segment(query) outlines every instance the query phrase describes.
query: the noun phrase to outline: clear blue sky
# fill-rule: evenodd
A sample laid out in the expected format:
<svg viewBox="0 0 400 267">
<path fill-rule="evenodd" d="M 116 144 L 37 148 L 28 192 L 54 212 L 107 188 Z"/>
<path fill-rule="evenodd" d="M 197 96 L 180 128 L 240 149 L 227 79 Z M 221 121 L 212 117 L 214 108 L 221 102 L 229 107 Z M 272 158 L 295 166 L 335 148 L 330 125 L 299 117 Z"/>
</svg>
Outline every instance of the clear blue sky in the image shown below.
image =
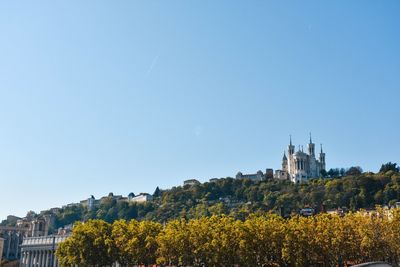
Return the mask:
<svg viewBox="0 0 400 267">
<path fill-rule="evenodd" d="M 239 171 L 246 173 L 270 167 L 277 169 L 291 133 L 295 144 L 305 145 L 311 130 L 316 144 L 324 143 L 328 168 L 360 165 L 365 170 L 377 171 L 382 163 L 389 161 L 399 162 L 400 1 L 215 1 L 3 1 L 0 7 L 0 219 L 9 214 L 24 216 L 28 210 L 38 211 L 85 199 L 92 194 L 97 198 L 109 193 L 120 194 L 153 192 L 156 186 L 167 188 L 182 184 L 183 179 L 194 178 L 205 181 L 213 177 L 233 176 Z"/>
</svg>

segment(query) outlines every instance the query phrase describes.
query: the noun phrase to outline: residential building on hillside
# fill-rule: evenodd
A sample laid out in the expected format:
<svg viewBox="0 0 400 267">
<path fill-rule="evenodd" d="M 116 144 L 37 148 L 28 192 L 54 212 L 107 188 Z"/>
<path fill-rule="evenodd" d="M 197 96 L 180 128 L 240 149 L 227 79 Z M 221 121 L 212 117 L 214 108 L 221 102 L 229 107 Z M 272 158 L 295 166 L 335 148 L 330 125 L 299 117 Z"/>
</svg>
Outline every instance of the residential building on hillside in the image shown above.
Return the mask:
<svg viewBox="0 0 400 267">
<path fill-rule="evenodd" d="M 94 196 L 92 194 L 91 197 L 87 199 L 80 201 L 80 204 L 84 207 L 88 207 L 86 208 L 90 211 L 99 206 L 100 204 L 100 200 L 96 200 Z"/>
<path fill-rule="evenodd" d="M 136 202 L 141 203 L 151 201 L 153 200 L 153 196 L 149 194 L 145 193 L 142 193 L 137 196 L 132 197 L 130 200 L 132 202 Z"/>
<path fill-rule="evenodd" d="M 273 179 L 274 173 L 272 168 L 268 168 L 266 170 L 265 177 L 268 181 L 268 179 Z"/>
<path fill-rule="evenodd" d="M 265 177 L 262 171 L 260 170 L 256 172 L 258 173 L 252 174 L 243 174 L 242 172 L 238 172 L 236 175 L 236 179 L 247 179 L 260 181 L 265 179 Z"/>
<path fill-rule="evenodd" d="M 189 185 L 191 186 L 198 185 L 201 183 L 197 180 L 195 179 L 189 179 L 184 181 L 184 185 Z"/>
<path fill-rule="evenodd" d="M 273 177 L 273 169 L 267 168 L 265 174 L 260 170 L 256 173 L 254 174 L 243 174 L 242 172 L 238 172 L 236 175 L 236 179 L 248 179 L 256 181 L 260 181 L 270 179 L 274 178 Z"/>
<path fill-rule="evenodd" d="M 100 199 L 100 204 L 106 202 L 110 199 L 118 201 L 123 198 L 122 195 L 115 195 L 111 192 L 107 195 L 109 196 L 105 196 L 101 198 Z"/>
</svg>

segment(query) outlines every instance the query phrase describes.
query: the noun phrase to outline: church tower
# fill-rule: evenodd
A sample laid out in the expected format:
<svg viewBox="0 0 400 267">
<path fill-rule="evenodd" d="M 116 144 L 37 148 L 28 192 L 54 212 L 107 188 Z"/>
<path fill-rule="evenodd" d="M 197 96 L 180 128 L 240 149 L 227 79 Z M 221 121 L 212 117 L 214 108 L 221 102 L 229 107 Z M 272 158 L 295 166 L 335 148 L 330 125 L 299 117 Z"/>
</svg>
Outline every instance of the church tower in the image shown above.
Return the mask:
<svg viewBox="0 0 400 267">
<path fill-rule="evenodd" d="M 286 156 L 286 152 L 285 151 L 283 156 L 282 163 L 282 170 L 286 172 L 288 171 L 288 160 Z"/>
<path fill-rule="evenodd" d="M 288 147 L 288 151 L 289 157 L 295 153 L 295 148 L 292 143 L 292 139 L 290 134 L 290 143 Z"/>
<path fill-rule="evenodd" d="M 321 149 L 319 157 L 320 165 L 321 170 L 326 170 L 325 156 L 325 152 L 324 154 L 322 147 L 322 143 L 321 145 Z"/>
<path fill-rule="evenodd" d="M 311 132 L 310 134 L 310 138 L 308 146 L 308 154 L 313 158 L 315 158 L 315 145 L 312 141 Z"/>
</svg>

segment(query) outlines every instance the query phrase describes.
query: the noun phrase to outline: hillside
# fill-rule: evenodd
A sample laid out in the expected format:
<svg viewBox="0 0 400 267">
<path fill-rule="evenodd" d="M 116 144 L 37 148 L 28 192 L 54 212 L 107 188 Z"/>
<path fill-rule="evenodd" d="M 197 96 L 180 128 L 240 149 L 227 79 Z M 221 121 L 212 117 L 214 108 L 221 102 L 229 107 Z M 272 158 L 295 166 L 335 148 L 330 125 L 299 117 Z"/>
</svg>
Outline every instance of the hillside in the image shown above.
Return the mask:
<svg viewBox="0 0 400 267">
<path fill-rule="evenodd" d="M 354 211 L 363 208 L 373 208 L 377 205 L 394 205 L 400 198 L 400 175 L 396 164 L 389 163 L 382 166 L 380 173 L 364 173 L 334 178 L 324 178 L 312 180 L 308 183 L 294 184 L 288 181 L 273 180 L 259 181 L 253 181 L 246 179 L 222 178 L 215 181 L 196 185 L 177 186 L 167 190 L 156 190 L 153 201 L 142 203 L 132 203 L 125 201 L 117 201 L 111 196 L 103 200 L 98 207 L 90 211 L 82 205 L 69 206 L 61 209 L 44 211 L 41 215 L 48 214 L 53 214 L 54 219 L 53 230 L 78 221 L 93 219 L 102 219 L 108 222 L 121 218 L 125 219 L 150 220 L 162 222 L 181 217 L 189 219 L 222 214 L 228 214 L 239 219 L 245 219 L 249 213 L 266 212 L 274 212 L 284 216 L 297 212 L 304 207 L 314 207 L 317 212 L 344 207 Z"/>
</svg>

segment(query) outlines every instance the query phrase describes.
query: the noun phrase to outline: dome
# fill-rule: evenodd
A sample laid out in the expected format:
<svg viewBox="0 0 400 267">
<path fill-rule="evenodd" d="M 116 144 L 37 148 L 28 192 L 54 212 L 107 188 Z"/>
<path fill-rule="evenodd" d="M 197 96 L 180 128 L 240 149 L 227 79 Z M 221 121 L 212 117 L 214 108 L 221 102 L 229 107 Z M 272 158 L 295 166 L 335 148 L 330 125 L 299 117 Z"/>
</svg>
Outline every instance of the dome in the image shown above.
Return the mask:
<svg viewBox="0 0 400 267">
<path fill-rule="evenodd" d="M 307 153 L 306 155 L 305 153 L 301 151 L 297 151 L 294 156 L 297 158 L 306 158 L 307 157 Z"/>
</svg>

